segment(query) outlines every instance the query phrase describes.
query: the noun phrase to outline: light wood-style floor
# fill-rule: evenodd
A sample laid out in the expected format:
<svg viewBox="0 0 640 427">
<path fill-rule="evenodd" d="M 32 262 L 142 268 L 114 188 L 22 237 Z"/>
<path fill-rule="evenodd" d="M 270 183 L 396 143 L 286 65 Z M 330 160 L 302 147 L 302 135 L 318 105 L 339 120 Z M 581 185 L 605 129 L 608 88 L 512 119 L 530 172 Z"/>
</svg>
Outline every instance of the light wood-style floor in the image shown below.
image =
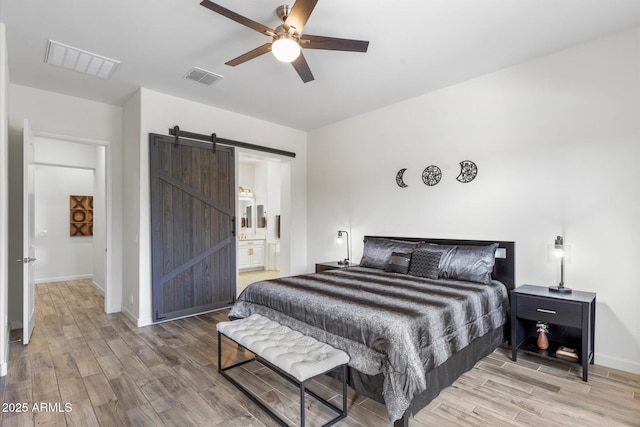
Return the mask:
<svg viewBox="0 0 640 427">
<path fill-rule="evenodd" d="M 121 314 L 102 313 L 103 298 L 86 280 L 37 285 L 36 326 L 29 346 L 11 343 L 9 369 L 2 392 L 3 412 L 0 419 L 3 426 L 114 426 L 123 425 L 146 426 L 271 426 L 275 423 L 217 373 L 217 341 L 214 324 L 225 319 L 226 311 L 140 328 L 135 326 Z M 579 369 L 568 369 L 566 365 L 540 365 L 537 359 L 523 357 L 513 364 L 506 349 L 498 349 L 462 376 L 409 422 L 411 427 L 426 426 L 494 425 L 513 426 L 640 426 L 640 376 L 596 366 L 591 369 L 588 384 L 581 381 Z M 296 392 L 283 379 L 253 361 L 237 369 L 235 375 L 293 422 L 297 422 L 298 401 Z M 338 425 L 372 427 L 389 425 L 384 408 L 379 404 L 349 391 L 349 417 Z M 317 426 L 330 417 L 323 406 L 309 398 L 307 402 L 308 425 Z M 331 380 L 324 379 L 314 385 L 318 394 L 340 401 Z M 224 346 L 223 352 L 228 360 L 243 355 L 230 346 Z M 12 404 L 27 404 L 27 412 L 6 412 Z M 49 403 L 48 411 L 33 411 L 33 403 Z M 71 411 L 64 413 L 66 403 L 71 404 Z"/>
<path fill-rule="evenodd" d="M 237 295 L 239 295 L 248 285 L 257 281 L 268 280 L 277 278 L 281 277 L 280 270 L 257 270 L 255 271 L 251 271 L 243 272 L 239 273 L 238 277 L 237 288 Z"/>
</svg>

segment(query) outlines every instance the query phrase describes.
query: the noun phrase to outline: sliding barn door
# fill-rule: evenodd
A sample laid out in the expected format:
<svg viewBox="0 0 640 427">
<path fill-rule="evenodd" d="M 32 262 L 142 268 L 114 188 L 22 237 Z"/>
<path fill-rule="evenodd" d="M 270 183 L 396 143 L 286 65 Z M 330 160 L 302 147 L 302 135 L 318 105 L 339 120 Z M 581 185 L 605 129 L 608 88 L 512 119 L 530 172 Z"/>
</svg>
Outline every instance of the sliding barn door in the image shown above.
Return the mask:
<svg viewBox="0 0 640 427">
<path fill-rule="evenodd" d="M 177 145 L 174 137 L 150 134 L 151 215 L 152 237 L 152 280 L 154 321 L 162 320 L 204 312 L 231 305 L 235 295 L 235 240 L 234 231 L 235 209 L 234 148 L 217 146 L 215 151 L 211 143 L 180 139 Z"/>
</svg>

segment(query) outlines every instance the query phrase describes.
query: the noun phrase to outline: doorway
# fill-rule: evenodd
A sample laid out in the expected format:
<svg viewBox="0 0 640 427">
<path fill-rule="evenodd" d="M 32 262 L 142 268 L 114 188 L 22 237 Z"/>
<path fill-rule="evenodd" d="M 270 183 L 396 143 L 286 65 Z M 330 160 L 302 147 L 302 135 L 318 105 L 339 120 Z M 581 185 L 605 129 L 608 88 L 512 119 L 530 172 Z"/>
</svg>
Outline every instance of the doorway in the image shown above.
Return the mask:
<svg viewBox="0 0 640 427">
<path fill-rule="evenodd" d="M 35 284 L 76 280 L 91 279 L 93 285 L 104 295 L 105 289 L 106 257 L 105 249 L 106 231 L 104 146 L 96 147 L 69 142 L 35 138 L 34 142 L 36 155 L 34 180 L 35 188 L 35 244 L 37 255 L 37 261 L 35 265 Z M 54 149 L 56 154 L 49 154 Z"/>
<path fill-rule="evenodd" d="M 238 275 L 236 295 L 240 294 L 247 286 L 253 282 L 281 277 L 281 261 L 283 250 L 281 243 L 282 227 L 288 227 L 281 219 L 283 212 L 283 200 L 288 200 L 288 197 L 283 197 L 283 193 L 290 193 L 290 186 L 283 168 L 288 170 L 290 166 L 288 162 L 274 157 L 256 153 L 240 152 L 238 158 L 238 206 L 237 210 L 238 264 Z"/>
<path fill-rule="evenodd" d="M 96 287 L 101 289 L 104 296 L 104 312 L 120 311 L 120 303 L 114 304 L 114 298 L 119 290 L 114 290 L 111 249 L 112 245 L 112 177 L 111 146 L 109 142 L 46 133 L 37 131 L 33 133 L 34 151 L 34 169 L 38 170 L 41 191 L 50 191 L 52 187 L 47 190 L 46 180 L 60 172 L 69 179 L 90 179 L 97 191 L 92 195 L 97 198 L 94 210 L 97 214 L 94 223 L 95 250 L 91 249 L 92 254 L 89 261 L 92 265 L 90 275 Z M 42 201 L 43 205 L 39 207 L 40 222 L 35 235 L 36 245 L 54 240 L 52 233 L 66 233 L 66 241 L 71 240 L 70 231 L 70 194 L 61 194 L 55 194 L 57 206 L 50 209 L 63 209 L 56 214 L 60 220 L 54 224 L 41 221 L 48 215 L 50 207 L 47 200 Z M 22 278 L 12 281 L 13 285 L 9 289 L 9 298 L 11 302 L 9 314 L 12 329 L 22 328 L 23 294 Z M 67 255 L 55 245 L 49 244 L 37 249 L 41 255 L 36 255 L 36 265 L 41 260 L 44 265 L 49 258 L 50 266 L 56 264 L 52 259 L 52 255 Z M 42 268 L 35 268 L 42 273 L 38 278 L 38 283 L 83 278 L 53 270 L 42 272 Z M 81 157 L 86 156 L 87 152 L 93 153 L 93 163 L 89 165 L 81 161 Z M 23 212 L 14 212 L 14 221 L 20 221 Z M 11 178 L 20 181 L 14 172 Z M 11 204 L 18 205 L 13 198 Z M 71 244 L 78 244 L 77 240 Z"/>
</svg>

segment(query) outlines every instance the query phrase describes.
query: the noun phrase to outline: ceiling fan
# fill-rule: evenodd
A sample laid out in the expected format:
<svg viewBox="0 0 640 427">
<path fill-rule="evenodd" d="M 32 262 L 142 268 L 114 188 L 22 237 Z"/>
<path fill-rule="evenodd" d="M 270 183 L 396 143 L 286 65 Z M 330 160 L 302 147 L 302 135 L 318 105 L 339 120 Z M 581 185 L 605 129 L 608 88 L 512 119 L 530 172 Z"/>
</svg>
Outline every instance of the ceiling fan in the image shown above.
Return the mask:
<svg viewBox="0 0 640 427">
<path fill-rule="evenodd" d="M 225 63 L 227 65 L 236 66 L 271 51 L 278 60 L 285 62 L 290 62 L 305 84 L 315 79 L 301 50 L 302 48 L 312 49 L 359 52 L 367 52 L 369 41 L 364 41 L 302 34 L 303 29 L 318 0 L 298 0 L 292 7 L 284 5 L 278 7 L 276 13 L 283 23 L 274 30 L 247 18 L 208 0 L 204 0 L 199 4 L 226 17 L 272 38 L 272 41 L 256 48 Z"/>
</svg>

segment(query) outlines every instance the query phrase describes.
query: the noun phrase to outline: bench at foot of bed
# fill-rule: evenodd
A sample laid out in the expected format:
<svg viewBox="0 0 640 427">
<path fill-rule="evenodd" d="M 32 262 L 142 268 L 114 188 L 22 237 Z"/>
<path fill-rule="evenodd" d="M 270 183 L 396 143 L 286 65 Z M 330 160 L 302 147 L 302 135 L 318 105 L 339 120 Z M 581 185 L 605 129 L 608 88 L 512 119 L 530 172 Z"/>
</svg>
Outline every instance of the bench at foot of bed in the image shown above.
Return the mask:
<svg viewBox="0 0 640 427">
<path fill-rule="evenodd" d="M 218 338 L 218 371 L 282 426 L 287 426 L 286 422 L 279 417 L 243 386 L 225 372 L 256 359 L 292 383 L 300 388 L 300 425 L 305 426 L 305 394 L 309 394 L 337 413 L 337 417 L 323 425 L 330 426 L 347 416 L 346 389 L 348 355 L 344 352 L 300 333 L 258 314 L 246 318 L 230 322 L 222 322 L 217 324 Z M 341 370 L 343 399 L 342 410 L 306 388 L 306 382 L 318 376 L 334 370 Z M 221 334 L 253 353 L 256 357 L 226 367 L 222 366 Z"/>
</svg>

